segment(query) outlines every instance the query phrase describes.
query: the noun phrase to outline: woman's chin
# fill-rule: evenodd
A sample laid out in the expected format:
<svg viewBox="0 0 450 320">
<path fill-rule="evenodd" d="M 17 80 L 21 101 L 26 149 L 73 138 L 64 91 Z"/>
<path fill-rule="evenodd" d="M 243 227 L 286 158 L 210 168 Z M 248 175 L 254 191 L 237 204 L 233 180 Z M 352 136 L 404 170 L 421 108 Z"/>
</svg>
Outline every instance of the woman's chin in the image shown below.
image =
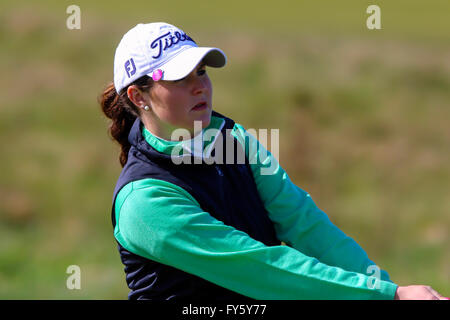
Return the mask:
<svg viewBox="0 0 450 320">
<path fill-rule="evenodd" d="M 205 127 L 209 126 L 211 119 L 212 111 L 211 107 L 200 112 L 196 112 L 194 119 L 194 123 L 196 121 L 200 121 L 202 126 L 202 129 L 207 128 Z"/>
</svg>

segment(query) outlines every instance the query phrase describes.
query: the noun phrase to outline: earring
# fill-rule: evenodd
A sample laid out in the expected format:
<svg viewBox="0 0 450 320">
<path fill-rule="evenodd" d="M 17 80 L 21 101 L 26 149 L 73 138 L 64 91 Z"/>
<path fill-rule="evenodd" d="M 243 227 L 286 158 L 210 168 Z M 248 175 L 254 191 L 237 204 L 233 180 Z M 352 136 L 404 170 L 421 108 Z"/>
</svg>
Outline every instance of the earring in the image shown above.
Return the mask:
<svg viewBox="0 0 450 320">
<path fill-rule="evenodd" d="M 149 106 L 144 106 L 144 110 L 147 111 L 150 109 Z"/>
</svg>

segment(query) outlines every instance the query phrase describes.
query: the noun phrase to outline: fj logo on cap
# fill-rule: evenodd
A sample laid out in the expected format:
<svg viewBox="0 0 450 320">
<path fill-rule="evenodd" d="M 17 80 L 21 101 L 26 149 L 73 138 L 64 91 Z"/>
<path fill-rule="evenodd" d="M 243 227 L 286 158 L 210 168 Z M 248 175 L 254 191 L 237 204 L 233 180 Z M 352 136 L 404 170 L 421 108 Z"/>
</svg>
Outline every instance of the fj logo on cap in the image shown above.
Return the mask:
<svg viewBox="0 0 450 320">
<path fill-rule="evenodd" d="M 135 74 L 136 72 L 136 68 L 134 62 L 134 61 L 132 58 L 126 61 L 124 67 L 125 65 L 125 70 L 129 78 Z M 131 69 L 130 67 L 131 64 Z"/>
<path fill-rule="evenodd" d="M 152 49 L 157 49 L 159 53 L 155 56 L 151 56 L 156 59 L 160 57 L 163 51 L 164 51 L 176 44 L 180 42 L 187 41 L 191 41 L 195 43 L 195 41 L 186 34 L 184 32 L 183 34 L 177 31 L 173 33 L 172 35 L 170 31 L 155 39 L 150 45 Z M 163 46 L 163 42 L 164 40 L 164 44 Z"/>
</svg>

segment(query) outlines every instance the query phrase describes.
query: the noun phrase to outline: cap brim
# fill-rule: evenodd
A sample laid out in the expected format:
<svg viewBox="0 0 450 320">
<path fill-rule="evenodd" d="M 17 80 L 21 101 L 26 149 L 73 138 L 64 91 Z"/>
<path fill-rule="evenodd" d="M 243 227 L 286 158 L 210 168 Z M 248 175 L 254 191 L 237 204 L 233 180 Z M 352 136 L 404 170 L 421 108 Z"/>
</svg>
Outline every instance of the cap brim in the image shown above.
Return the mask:
<svg viewBox="0 0 450 320">
<path fill-rule="evenodd" d="M 162 80 L 172 81 L 181 79 L 187 76 L 203 59 L 207 66 L 218 68 L 225 66 L 227 60 L 225 54 L 221 49 L 208 47 L 191 47 L 181 52 L 171 60 L 159 67 L 163 72 Z M 152 73 L 147 75 L 151 77 Z"/>
</svg>

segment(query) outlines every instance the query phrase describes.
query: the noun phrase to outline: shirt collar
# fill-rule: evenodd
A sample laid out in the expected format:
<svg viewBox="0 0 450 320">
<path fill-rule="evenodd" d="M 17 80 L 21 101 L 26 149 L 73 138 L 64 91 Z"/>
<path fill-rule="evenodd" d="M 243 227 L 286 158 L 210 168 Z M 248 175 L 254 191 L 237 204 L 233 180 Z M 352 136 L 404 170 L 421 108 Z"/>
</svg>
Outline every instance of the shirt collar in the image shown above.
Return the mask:
<svg viewBox="0 0 450 320">
<path fill-rule="evenodd" d="M 171 141 L 160 138 L 153 134 L 142 125 L 142 134 L 146 142 L 156 150 L 159 152 L 170 155 L 190 155 L 197 157 L 210 157 L 213 146 L 219 136 L 222 129 L 225 123 L 225 119 L 214 116 L 212 116 L 209 125 L 201 131 L 198 135 L 191 139 L 183 141 Z"/>
</svg>

